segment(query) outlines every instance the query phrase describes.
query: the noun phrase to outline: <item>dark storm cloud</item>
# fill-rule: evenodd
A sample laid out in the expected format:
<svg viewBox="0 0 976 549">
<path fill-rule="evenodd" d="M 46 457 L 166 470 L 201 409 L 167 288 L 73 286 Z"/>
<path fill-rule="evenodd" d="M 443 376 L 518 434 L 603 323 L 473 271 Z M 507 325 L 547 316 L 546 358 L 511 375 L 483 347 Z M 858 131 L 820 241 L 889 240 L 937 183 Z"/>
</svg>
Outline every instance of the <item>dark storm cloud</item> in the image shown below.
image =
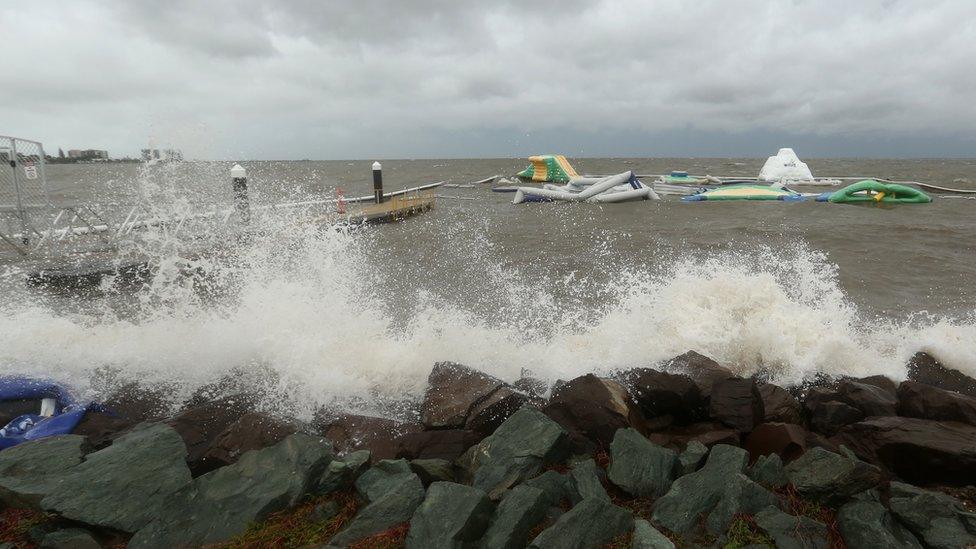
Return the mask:
<svg viewBox="0 0 976 549">
<path fill-rule="evenodd" d="M 151 134 L 198 157 L 319 158 L 387 156 L 518 155 L 558 149 L 574 154 L 743 154 L 763 154 L 776 144 L 809 143 L 821 154 L 965 154 L 973 146 L 976 111 L 970 96 L 976 83 L 976 5 L 968 0 L 920 2 L 765 1 L 595 0 L 520 2 L 449 1 L 445 0 L 329 2 L 301 0 L 287 2 L 166 0 L 94 1 L 25 4 L 0 16 L 0 32 L 16 51 L 0 79 L 0 132 L 36 136 L 52 146 L 95 147 L 133 154 Z"/>
</svg>

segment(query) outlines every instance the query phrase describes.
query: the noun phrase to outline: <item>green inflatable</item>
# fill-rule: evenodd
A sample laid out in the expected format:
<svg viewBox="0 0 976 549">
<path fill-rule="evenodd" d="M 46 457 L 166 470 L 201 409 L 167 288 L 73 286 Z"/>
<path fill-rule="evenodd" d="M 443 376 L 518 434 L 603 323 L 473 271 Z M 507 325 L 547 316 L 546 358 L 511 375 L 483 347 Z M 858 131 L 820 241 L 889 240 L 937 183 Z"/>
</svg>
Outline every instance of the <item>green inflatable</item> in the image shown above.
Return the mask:
<svg viewBox="0 0 976 549">
<path fill-rule="evenodd" d="M 831 194 L 827 200 L 832 203 L 848 203 L 852 204 L 863 203 L 910 204 L 931 202 L 932 198 L 920 190 L 904 185 L 880 182 L 875 180 L 864 180 L 848 186 Z"/>
</svg>

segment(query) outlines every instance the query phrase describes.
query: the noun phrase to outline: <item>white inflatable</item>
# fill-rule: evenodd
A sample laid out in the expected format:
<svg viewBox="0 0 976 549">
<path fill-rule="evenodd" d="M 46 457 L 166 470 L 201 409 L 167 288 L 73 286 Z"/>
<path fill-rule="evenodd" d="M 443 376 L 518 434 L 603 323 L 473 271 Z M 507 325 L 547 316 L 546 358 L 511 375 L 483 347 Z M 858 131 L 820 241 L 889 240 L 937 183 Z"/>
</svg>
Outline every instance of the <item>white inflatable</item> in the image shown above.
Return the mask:
<svg viewBox="0 0 976 549">
<path fill-rule="evenodd" d="M 802 162 L 791 148 L 783 148 L 778 151 L 777 155 L 769 157 L 760 171 L 758 178 L 761 181 L 771 182 L 788 181 L 813 181 L 814 177 L 806 163 Z"/>
<path fill-rule="evenodd" d="M 649 187 L 640 182 L 632 172 L 625 172 L 620 174 L 598 179 L 594 178 L 575 178 L 564 186 L 546 185 L 542 188 L 530 187 L 519 187 L 513 200 L 513 204 L 518 204 L 526 202 L 559 201 L 611 203 L 635 200 L 659 199 L 658 195 Z"/>
</svg>

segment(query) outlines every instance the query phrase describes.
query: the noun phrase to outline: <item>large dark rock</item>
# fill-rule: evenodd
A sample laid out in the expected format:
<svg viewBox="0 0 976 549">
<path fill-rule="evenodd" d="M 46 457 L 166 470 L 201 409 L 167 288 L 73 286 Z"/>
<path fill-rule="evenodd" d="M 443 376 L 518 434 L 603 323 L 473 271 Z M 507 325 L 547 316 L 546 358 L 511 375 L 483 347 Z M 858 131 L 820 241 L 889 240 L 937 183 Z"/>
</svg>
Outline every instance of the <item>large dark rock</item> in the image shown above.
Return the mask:
<svg viewBox="0 0 976 549">
<path fill-rule="evenodd" d="M 294 505 L 304 496 L 312 493 L 325 468 L 334 458 L 332 447 L 323 438 L 302 434 L 293 434 L 274 446 L 245 453 L 234 463 L 197 478 L 190 484 L 168 497 L 151 522 L 137 532 L 129 542 L 129 548 L 176 547 L 202 546 L 226 540 L 244 532 L 250 524 L 263 520 L 270 514 Z"/>
<path fill-rule="evenodd" d="M 777 502 L 775 496 L 742 474 L 748 461 L 748 453 L 743 449 L 726 445 L 716 445 L 711 451 L 704 467 L 698 471 L 681 477 L 674 481 L 670 490 L 655 502 L 652 518 L 658 524 L 680 535 L 691 535 L 699 533 L 703 525 L 712 534 L 722 534 L 737 513 L 753 514 Z"/>
<path fill-rule="evenodd" d="M 81 463 L 86 450 L 84 437 L 76 435 L 62 435 L 22 443 L 16 446 L 0 451 L 0 504 L 11 507 L 37 508 L 41 500 L 55 489 L 57 485 L 73 468 Z"/>
<path fill-rule="evenodd" d="M 369 450 L 374 461 L 395 458 L 397 453 L 397 438 L 406 434 L 421 431 L 422 427 L 418 424 L 407 423 L 385 418 L 351 414 L 332 414 L 326 411 L 319 411 L 312 423 L 316 430 L 332 443 L 339 454 L 360 450 Z"/>
<path fill-rule="evenodd" d="M 688 425 L 672 427 L 662 432 L 651 433 L 647 435 L 648 439 L 658 445 L 677 450 L 684 448 L 692 441 L 696 441 L 707 447 L 711 447 L 718 444 L 738 445 L 741 439 L 739 432 L 716 422 L 705 422 Z"/>
<path fill-rule="evenodd" d="M 160 515 L 167 506 L 166 499 L 190 483 L 190 472 L 186 465 L 186 448 L 177 431 L 163 424 L 150 424 L 134 430 L 118 439 L 109 447 L 87 455 L 82 463 L 73 468 L 41 501 L 41 507 L 76 522 L 128 532 L 135 532 Z"/>
<path fill-rule="evenodd" d="M 777 422 L 798 424 L 802 423 L 802 408 L 798 400 L 788 391 L 776 385 L 768 383 L 758 383 L 757 385 L 763 405 L 764 416 L 763 423 Z"/>
<path fill-rule="evenodd" d="M 748 472 L 748 477 L 762 486 L 769 488 L 779 488 L 786 485 L 789 481 L 782 460 L 778 454 L 770 454 L 758 458 Z"/>
<path fill-rule="evenodd" d="M 863 419 L 864 415 L 862 411 L 846 403 L 834 400 L 819 402 L 815 404 L 811 413 L 810 422 L 811 429 L 824 435 L 831 436 L 845 426 L 855 423 Z"/>
<path fill-rule="evenodd" d="M 907 365 L 908 379 L 943 389 L 956 392 L 976 398 L 976 380 L 954 369 L 945 366 L 935 358 L 924 352 L 918 352 L 910 359 Z"/>
<path fill-rule="evenodd" d="M 772 506 L 764 509 L 754 516 L 758 527 L 772 538 L 778 549 L 825 549 L 829 548 L 828 530 L 826 525 L 806 517 L 792 516 Z"/>
<path fill-rule="evenodd" d="M 505 385 L 501 380 L 462 365 L 448 362 L 443 362 L 435 364 L 428 378 L 428 385 L 421 407 L 421 419 L 426 428 L 463 428 L 472 409 Z"/>
<path fill-rule="evenodd" d="M 415 459 L 410 461 L 410 469 L 419 476 L 425 487 L 427 487 L 434 482 L 441 481 L 455 482 L 456 478 L 452 463 L 443 459 Z"/>
<path fill-rule="evenodd" d="M 253 412 L 244 415 L 219 434 L 200 460 L 200 468 L 212 470 L 235 462 L 243 453 L 275 445 L 288 436 L 295 433 L 299 428 L 296 424 L 279 419 L 263 413 Z"/>
<path fill-rule="evenodd" d="M 855 494 L 876 487 L 881 481 L 881 471 L 876 467 L 849 456 L 841 455 L 818 448 L 813 448 L 787 466 L 786 471 L 790 481 L 801 495 L 808 498 L 834 504 L 845 501 Z"/>
<path fill-rule="evenodd" d="M 640 407 L 644 415 L 649 418 L 669 415 L 682 422 L 689 422 L 701 415 L 700 410 L 704 405 L 704 400 L 698 387 L 689 376 L 682 374 L 672 374 L 648 368 L 636 368 L 623 373 L 621 378 L 630 390 L 631 394 Z"/>
<path fill-rule="evenodd" d="M 967 511 L 960 501 L 948 495 L 921 489 L 907 484 L 893 482 L 890 486 L 889 507 L 892 513 L 918 537 L 927 548 L 946 549 L 976 546 L 976 514 Z"/>
<path fill-rule="evenodd" d="M 896 415 L 897 400 L 894 392 L 879 387 L 875 385 L 849 380 L 843 380 L 838 385 L 836 390 L 839 400 L 859 410 L 865 417 L 880 416 L 889 416 Z"/>
<path fill-rule="evenodd" d="M 784 462 L 789 462 L 801 456 L 806 450 L 806 441 L 807 433 L 801 426 L 790 423 L 765 423 L 755 428 L 746 439 L 745 447 L 749 452 L 752 460 L 756 460 L 761 456 L 775 454 L 782 458 Z"/>
<path fill-rule="evenodd" d="M 634 520 L 630 512 L 599 498 L 589 498 L 583 500 L 559 518 L 554 525 L 542 531 L 532 542 L 530 547 L 535 549 L 562 548 L 581 548 L 599 547 L 622 535 L 632 531 Z"/>
<path fill-rule="evenodd" d="M 616 382 L 589 374 L 574 379 L 557 389 L 543 410 L 546 414 L 569 431 L 579 433 L 586 438 L 600 444 L 609 445 L 617 429 L 629 427 L 643 428 L 643 417 L 624 387 Z"/>
<path fill-rule="evenodd" d="M 362 474 L 355 483 L 357 492 L 366 502 L 372 502 L 388 493 L 402 481 L 411 477 L 414 473 L 409 463 L 403 459 L 383 460 L 377 463 Z"/>
<path fill-rule="evenodd" d="M 580 499 L 571 478 L 555 471 L 550 470 L 539 475 L 524 482 L 524 485 L 542 490 L 546 498 L 548 506 L 560 506 L 564 504 L 569 504 Z"/>
<path fill-rule="evenodd" d="M 396 439 L 396 457 L 410 459 L 441 459 L 453 461 L 459 457 L 470 448 L 482 440 L 484 436 L 472 430 L 449 429 L 447 430 L 423 431 L 404 434 Z"/>
<path fill-rule="evenodd" d="M 903 416 L 940 421 L 953 421 L 976 425 L 976 398 L 913 381 L 905 381 L 898 387 L 898 413 Z"/>
<path fill-rule="evenodd" d="M 712 386 L 715 382 L 727 379 L 736 375 L 730 370 L 720 365 L 712 359 L 694 351 L 690 351 L 678 356 L 666 362 L 663 369 L 669 372 L 687 374 L 698 386 L 703 397 L 708 398 L 711 394 Z"/>
<path fill-rule="evenodd" d="M 765 415 L 762 397 L 754 379 L 728 378 L 713 383 L 709 407 L 709 413 L 712 418 L 742 433 L 748 433 L 757 425 L 762 422 Z"/>
<path fill-rule="evenodd" d="M 102 405 L 115 416 L 132 424 L 143 422 L 162 420 L 172 412 L 172 403 L 164 391 L 145 387 L 137 383 L 127 383 L 117 388 L 103 400 Z"/>
<path fill-rule="evenodd" d="M 368 505 L 357 513 L 345 528 L 330 540 L 329 545 L 344 547 L 408 521 L 425 498 L 423 484 L 415 473 L 399 474 L 394 473 L 384 477 L 383 490 L 379 490 L 380 484 L 375 483 L 376 479 L 372 479 L 369 487 L 364 486 L 360 493 L 367 492 L 371 494 Z M 357 489 L 361 483 L 357 480 Z M 367 476 L 366 472 L 360 480 Z"/>
<path fill-rule="evenodd" d="M 918 549 L 922 547 L 914 535 L 898 522 L 885 508 L 880 502 L 863 499 L 859 499 L 850 502 L 839 508 L 836 517 L 838 529 L 848 549 L 875 549 L 880 547 L 902 549 Z"/>
<path fill-rule="evenodd" d="M 471 544 L 479 540 L 487 528 L 494 508 L 484 492 L 476 488 L 449 482 L 434 482 L 428 490 L 425 499 L 415 512 L 410 522 L 410 529 L 406 541 L 406 549 L 424 549 L 453 548 Z"/>
<path fill-rule="evenodd" d="M 483 437 L 490 434 L 516 411 L 531 400 L 528 396 L 507 386 L 501 386 L 481 401 L 473 405 L 465 423 L 465 428 L 480 433 Z"/>
<path fill-rule="evenodd" d="M 565 457 L 567 432 L 557 423 L 536 409 L 526 407 L 519 410 L 503 423 L 492 435 L 480 442 L 474 451 L 473 462 L 474 470 L 473 485 L 487 492 L 492 499 L 498 499 L 504 491 L 524 480 L 534 477 L 541 471 L 544 465 Z"/>
<path fill-rule="evenodd" d="M 77 528 L 67 528 L 53 531 L 45 535 L 39 545 L 39 549 L 99 549 L 103 546 L 93 537 L 91 533 L 83 529 Z"/>
<path fill-rule="evenodd" d="M 602 478 L 605 474 L 596 464 L 595 460 L 591 459 L 588 459 L 574 463 L 569 475 L 576 497 L 574 503 L 587 498 L 596 498 L 605 500 L 609 502 L 611 499 L 603 485 Z"/>
<path fill-rule="evenodd" d="M 881 465 L 904 480 L 917 484 L 941 483 L 952 485 L 976 484 L 976 426 L 952 422 L 940 422 L 904 417 L 876 417 L 846 427 L 831 441 L 847 446 L 863 459 Z"/>
<path fill-rule="evenodd" d="M 678 457 L 675 452 L 657 445 L 651 442 L 634 429 L 619 429 L 610 446 L 611 462 L 608 472 L 608 479 L 614 484 L 633 496 L 655 498 L 665 493 L 670 488 Z"/>
<path fill-rule="evenodd" d="M 133 428 L 137 423 L 131 420 L 94 410 L 88 410 L 72 431 L 72 434 L 83 436 L 87 439 L 89 445 L 94 451 L 106 447 L 120 436 Z"/>
<path fill-rule="evenodd" d="M 894 395 L 896 393 L 898 384 L 896 383 L 890 378 L 884 375 L 879 374 L 856 379 L 857 382 L 874 386 L 883 390 L 890 394 Z"/>
<path fill-rule="evenodd" d="M 491 521 L 490 525 L 481 541 L 481 546 L 485 549 L 520 549 L 526 546 L 530 532 L 541 523 L 550 504 L 548 495 L 540 489 L 525 485 L 519 485 L 506 493 L 500 502 Z"/>
<path fill-rule="evenodd" d="M 214 400 L 195 400 L 193 405 L 186 408 L 167 422 L 182 438 L 187 448 L 187 462 L 194 477 L 216 468 L 220 464 L 212 465 L 206 460 L 205 456 L 217 438 L 230 426 L 253 409 L 253 397 L 245 394 L 224 397 Z"/>
<path fill-rule="evenodd" d="M 368 466 L 370 461 L 370 453 L 365 449 L 347 454 L 340 459 L 333 460 L 327 466 L 315 486 L 314 491 L 315 495 L 323 495 L 347 488 L 355 482 Z"/>
<path fill-rule="evenodd" d="M 635 519 L 634 524 L 634 530 L 632 540 L 631 549 L 674 549 L 675 545 L 666 536 L 656 529 L 648 522 L 642 519 Z"/>
<path fill-rule="evenodd" d="M 682 476 L 697 471 L 704 461 L 708 453 L 708 447 L 698 441 L 691 441 L 679 455 L 676 467 L 676 476 Z"/>
</svg>

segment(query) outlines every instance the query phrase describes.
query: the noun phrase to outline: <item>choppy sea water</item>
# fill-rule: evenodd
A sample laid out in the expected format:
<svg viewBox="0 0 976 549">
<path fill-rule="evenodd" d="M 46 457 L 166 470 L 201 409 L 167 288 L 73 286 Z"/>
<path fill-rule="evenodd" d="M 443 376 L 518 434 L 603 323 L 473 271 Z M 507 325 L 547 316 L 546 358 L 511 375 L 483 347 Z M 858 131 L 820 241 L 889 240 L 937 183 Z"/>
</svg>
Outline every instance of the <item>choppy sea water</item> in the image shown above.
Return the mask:
<svg viewBox="0 0 976 549">
<path fill-rule="evenodd" d="M 526 370 L 549 380 L 656 363 L 693 348 L 745 374 L 762 370 L 781 384 L 797 383 L 815 374 L 904 376 L 905 360 L 921 349 L 972 375 L 976 373 L 976 200 L 945 198 L 924 206 L 866 207 L 812 203 L 683 203 L 674 199 L 613 205 L 569 204 L 510 205 L 511 196 L 482 187 L 440 189 L 441 197 L 434 212 L 400 223 L 345 232 L 299 221 L 316 211 L 285 212 L 256 219 L 256 235 L 249 241 L 230 240 L 218 230 L 177 234 L 151 229 L 135 245 L 158 266 L 154 278 L 138 288 L 120 288 L 107 281 L 96 291 L 57 291 L 25 285 L 22 266 L 7 253 L 0 265 L 0 373 L 42 375 L 66 382 L 93 399 L 125 381 L 165 385 L 181 396 L 230 372 L 288 402 L 299 415 L 336 400 L 362 403 L 419 396 L 433 362 L 452 359 L 512 381 Z M 108 219 L 120 220 L 134 203 L 161 215 L 179 215 L 230 206 L 229 163 L 185 163 L 148 173 L 133 165 L 48 166 L 55 201 L 89 203 Z M 247 163 L 253 205 L 332 197 L 340 186 L 347 196 L 370 194 L 370 161 Z M 815 176 L 874 176 L 972 188 L 976 173 L 974 160 L 809 160 Z M 446 179 L 459 184 L 522 169 L 524 159 L 384 161 L 388 190 Z M 582 173 L 603 174 L 619 172 L 660 173 L 675 169 L 718 175 L 755 175 L 761 159 L 584 159 L 573 162 Z"/>
</svg>

